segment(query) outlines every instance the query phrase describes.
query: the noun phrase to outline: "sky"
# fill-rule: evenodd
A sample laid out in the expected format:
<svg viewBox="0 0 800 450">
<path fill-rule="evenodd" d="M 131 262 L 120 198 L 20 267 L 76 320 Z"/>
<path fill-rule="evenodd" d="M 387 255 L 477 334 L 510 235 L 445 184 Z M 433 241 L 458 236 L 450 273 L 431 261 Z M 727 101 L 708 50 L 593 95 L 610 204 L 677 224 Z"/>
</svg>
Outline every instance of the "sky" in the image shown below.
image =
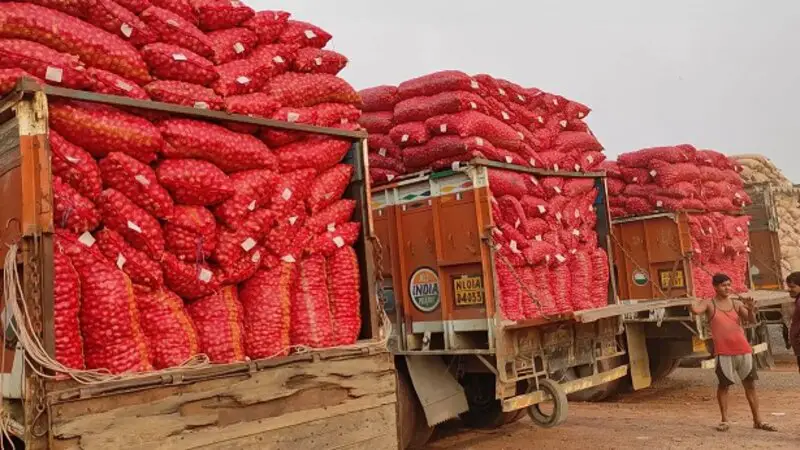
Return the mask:
<svg viewBox="0 0 800 450">
<path fill-rule="evenodd" d="M 472 74 L 484 73 L 565 96 L 592 107 L 587 121 L 610 155 L 655 146 L 687 143 L 729 154 L 755 153 L 767 156 L 795 183 L 800 183 L 800 120 L 793 114 L 800 105 L 800 2 L 795 0 L 750 1 L 742 0 L 601 0 L 517 0 L 406 0 L 402 1 L 356 0 L 247 0 L 256 10 L 279 9 L 291 12 L 294 19 L 311 22 L 334 35 L 327 47 L 348 56 L 350 63 L 340 75 L 359 89 L 380 84 L 393 84 L 437 70 L 456 69 Z"/>
</svg>

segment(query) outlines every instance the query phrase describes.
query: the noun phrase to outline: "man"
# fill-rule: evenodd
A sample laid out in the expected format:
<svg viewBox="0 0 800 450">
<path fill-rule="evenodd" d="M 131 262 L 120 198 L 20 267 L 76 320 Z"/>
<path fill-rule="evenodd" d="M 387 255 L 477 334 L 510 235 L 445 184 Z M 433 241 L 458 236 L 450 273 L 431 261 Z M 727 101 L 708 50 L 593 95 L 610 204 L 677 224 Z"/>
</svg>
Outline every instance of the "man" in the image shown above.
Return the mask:
<svg viewBox="0 0 800 450">
<path fill-rule="evenodd" d="M 775 427 L 766 423 L 761 420 L 755 386 L 757 375 L 751 347 L 746 337 L 741 322 L 745 320 L 752 323 L 756 322 L 756 307 L 752 298 L 742 298 L 742 301 L 731 299 L 731 280 L 729 276 L 720 273 L 713 276 L 712 283 L 717 295 L 710 301 L 694 301 L 690 307 L 694 314 L 704 314 L 710 325 L 716 360 L 716 374 L 719 382 L 717 396 L 721 414 L 721 421 L 717 428 L 718 431 L 727 431 L 730 427 L 728 420 L 728 395 L 730 386 L 736 383 L 737 379 L 741 380 L 752 413 L 754 428 L 767 431 L 776 431 Z"/>
<path fill-rule="evenodd" d="M 795 300 L 795 307 L 791 322 L 789 333 L 789 342 L 795 354 L 797 361 L 799 371 L 800 369 L 800 272 L 792 272 L 786 279 L 786 283 L 788 292 Z"/>
</svg>

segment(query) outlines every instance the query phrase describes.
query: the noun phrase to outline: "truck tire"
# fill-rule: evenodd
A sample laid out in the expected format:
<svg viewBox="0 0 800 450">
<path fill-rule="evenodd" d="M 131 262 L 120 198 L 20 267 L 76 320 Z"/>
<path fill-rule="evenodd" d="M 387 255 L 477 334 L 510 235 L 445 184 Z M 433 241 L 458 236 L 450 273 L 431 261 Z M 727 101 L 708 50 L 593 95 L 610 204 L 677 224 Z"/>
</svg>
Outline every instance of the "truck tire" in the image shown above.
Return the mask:
<svg viewBox="0 0 800 450">
<path fill-rule="evenodd" d="M 568 402 L 567 395 L 558 383 L 550 379 L 544 379 L 539 381 L 539 388 L 552 397 L 553 405 L 553 410 L 549 413 L 542 411 L 541 404 L 532 405 L 527 408 L 528 414 L 536 425 L 543 428 L 551 428 L 561 424 L 567 419 L 568 413 Z"/>
<path fill-rule="evenodd" d="M 465 375 L 461 380 L 468 402 L 469 410 L 459 416 L 465 426 L 478 429 L 494 429 L 520 420 L 524 413 L 524 409 L 508 412 L 503 412 L 501 402 L 496 399 L 496 381 L 494 374 L 471 373 Z"/>
<path fill-rule="evenodd" d="M 420 402 L 415 392 L 411 381 L 408 375 L 403 368 L 398 367 L 397 374 L 397 395 L 398 403 L 397 405 L 400 433 L 399 437 L 401 450 L 414 449 L 421 448 L 429 441 L 436 428 L 428 426 L 424 411 Z"/>
<path fill-rule="evenodd" d="M 668 377 L 679 365 L 681 359 L 674 357 L 669 341 L 657 341 L 648 341 L 647 346 L 649 357 L 650 374 L 652 383 L 660 381 Z"/>
</svg>

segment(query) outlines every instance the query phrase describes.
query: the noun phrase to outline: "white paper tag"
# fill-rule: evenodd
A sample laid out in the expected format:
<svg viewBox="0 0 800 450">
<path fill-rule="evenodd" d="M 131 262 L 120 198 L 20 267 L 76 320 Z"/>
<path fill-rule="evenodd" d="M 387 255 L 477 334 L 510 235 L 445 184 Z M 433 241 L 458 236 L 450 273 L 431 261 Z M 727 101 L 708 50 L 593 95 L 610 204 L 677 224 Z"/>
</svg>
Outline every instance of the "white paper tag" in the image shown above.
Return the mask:
<svg viewBox="0 0 800 450">
<path fill-rule="evenodd" d="M 515 222 L 514 227 L 516 229 L 518 229 L 521 223 L 521 221 L 518 217 Z"/>
<path fill-rule="evenodd" d="M 585 114 L 581 111 L 579 111 L 577 115 L 579 119 L 581 119 L 585 117 Z"/>
<path fill-rule="evenodd" d="M 133 90 L 133 86 L 128 83 L 121 80 L 117 80 L 115 84 L 116 84 L 116 86 L 123 90 L 127 92 L 129 92 Z"/>
<path fill-rule="evenodd" d="M 345 243 L 344 239 L 340 236 L 337 236 L 333 238 L 333 240 L 334 244 L 339 248 L 343 247 L 345 244 Z"/>
<path fill-rule="evenodd" d="M 408 141 L 410 136 L 407 134 L 403 134 L 400 141 L 404 143 Z"/>
<path fill-rule="evenodd" d="M 741 196 L 738 192 L 734 194 L 734 197 L 737 199 L 741 199 Z"/>
<path fill-rule="evenodd" d="M 70 156 L 65 156 L 66 160 L 71 163 L 74 164 L 78 163 L 80 160 L 81 159 Z"/>
<path fill-rule="evenodd" d="M 321 66 L 323 62 L 323 61 L 322 57 L 317 57 L 313 59 L 316 66 Z"/>
<path fill-rule="evenodd" d="M 655 170 L 651 170 L 649 173 L 651 177 L 655 177 L 657 175 L 657 171 Z"/>
<path fill-rule="evenodd" d="M 558 211 L 555 215 L 556 219 L 560 222 L 562 219 L 562 214 L 559 212 Z"/>
<path fill-rule="evenodd" d="M 335 232 L 336 228 L 336 224 L 334 223 L 329 223 L 327 226 L 327 231 L 333 233 L 331 232 Z"/>
<path fill-rule="evenodd" d="M 78 241 L 82 244 L 87 247 L 92 247 L 96 241 L 92 234 L 88 232 L 84 232 L 78 239 Z"/>
<path fill-rule="evenodd" d="M 209 283 L 211 280 L 213 275 L 211 271 L 207 269 L 203 268 L 202 267 L 199 273 L 198 278 L 198 279 L 204 283 Z"/>
<path fill-rule="evenodd" d="M 543 117 L 538 115 L 537 120 L 540 124 L 544 124 L 545 122 Z"/>
<path fill-rule="evenodd" d="M 550 255 L 545 255 L 545 259 L 546 263 L 550 264 L 549 263 L 551 259 Z"/>
<path fill-rule="evenodd" d="M 258 263 L 261 259 L 261 255 L 260 251 L 255 251 L 251 257 L 251 262 L 256 263 Z"/>
<path fill-rule="evenodd" d="M 455 170 L 459 170 L 460 166 L 460 162 L 458 161 L 456 161 L 451 164 L 451 169 L 455 171 Z"/>
<path fill-rule="evenodd" d="M 741 227 L 737 226 L 736 229 L 737 232 L 741 233 L 743 231 Z"/>
<path fill-rule="evenodd" d="M 477 104 L 475 102 L 471 101 L 469 103 L 471 109 L 477 109 Z"/>
<path fill-rule="evenodd" d="M 285 62 L 284 58 L 283 58 L 280 56 L 277 56 L 273 57 L 273 62 L 275 62 L 277 64 L 284 64 Z"/>
<path fill-rule="evenodd" d="M 257 243 L 256 242 L 253 238 L 249 237 L 246 239 L 240 244 L 242 248 L 245 252 L 249 252 L 251 250 L 255 247 Z"/>
<path fill-rule="evenodd" d="M 502 111 L 501 114 L 504 120 L 509 120 L 510 118 L 509 114 L 504 111 Z"/>
<path fill-rule="evenodd" d="M 513 159 L 511 156 L 505 156 L 505 159 L 506 163 L 512 163 Z"/>
<path fill-rule="evenodd" d="M 542 236 L 540 235 L 536 235 L 534 239 L 537 241 L 541 242 L 542 240 Z"/>
<path fill-rule="evenodd" d="M 531 176 L 530 179 L 531 183 L 536 186 L 540 185 L 539 184 L 538 179 L 537 179 L 533 176 Z"/>
<path fill-rule="evenodd" d="M 638 177 L 635 177 L 635 175 L 632 179 L 632 180 L 634 183 L 638 182 Z"/>
<path fill-rule="evenodd" d="M 283 192 L 281 194 L 282 199 L 285 201 L 287 201 L 292 197 L 293 193 L 291 189 L 287 188 L 285 188 Z"/>
<path fill-rule="evenodd" d="M 482 138 L 478 137 L 476 137 L 475 140 L 476 145 L 481 146 L 485 145 L 484 144 L 484 140 Z"/>
<path fill-rule="evenodd" d="M 385 157 L 387 153 L 385 148 L 380 148 L 378 152 L 379 155 L 383 157 Z"/>
<path fill-rule="evenodd" d="M 532 167 L 537 167 L 537 164 L 535 159 L 534 158 L 530 158 L 529 161 L 529 165 Z"/>
<path fill-rule="evenodd" d="M 441 133 L 446 133 L 447 131 L 447 124 L 443 124 L 445 123 L 441 124 L 440 125 L 439 129 Z"/>
<path fill-rule="evenodd" d="M 575 164 L 574 167 L 575 172 L 580 172 L 581 170 L 581 166 L 579 164 Z"/>
<path fill-rule="evenodd" d="M 543 205 L 537 205 L 537 208 L 540 214 L 544 214 L 546 211 L 546 207 Z"/>
<path fill-rule="evenodd" d="M 340 119 L 340 124 L 344 125 L 349 123 L 349 119 L 344 117 Z"/>
<path fill-rule="evenodd" d="M 248 204 L 247 209 L 252 212 L 253 211 L 256 209 L 256 200 L 253 200 Z"/>
<path fill-rule="evenodd" d="M 560 254 L 556 254 L 555 256 L 557 260 L 560 263 L 564 263 L 562 262 L 566 261 L 566 257 Z"/>
<path fill-rule="evenodd" d="M 150 185 L 150 181 L 143 175 L 139 174 L 134 177 L 134 178 L 137 182 L 144 186 L 148 186 Z"/>
<path fill-rule="evenodd" d="M 176 28 L 179 27 L 179 23 L 176 21 L 172 19 L 169 19 L 165 22 L 169 25 Z"/>
<path fill-rule="evenodd" d="M 142 233 L 142 229 L 135 223 L 131 221 L 127 221 L 127 227 L 132 230 L 138 233 Z"/>
<path fill-rule="evenodd" d="M 292 216 L 288 218 L 288 221 L 290 225 L 294 225 L 297 221 L 300 218 L 297 216 Z"/>
<path fill-rule="evenodd" d="M 554 191 L 558 194 L 561 194 L 562 193 L 562 189 L 560 187 L 556 186 L 553 187 Z"/>
<path fill-rule="evenodd" d="M 243 5 L 240 1 L 236 0 L 231 0 L 230 2 L 231 6 L 235 8 L 242 7 Z"/>
<path fill-rule="evenodd" d="M 560 121 L 559 123 L 562 128 L 566 128 L 568 124 L 569 123 L 565 120 Z"/>
<path fill-rule="evenodd" d="M 116 265 L 121 271 L 127 261 L 123 254 L 119 253 L 117 256 L 116 261 Z"/>
<path fill-rule="evenodd" d="M 558 99 L 556 98 L 553 99 L 553 104 L 556 106 L 558 106 Z"/>
<path fill-rule="evenodd" d="M 296 261 L 296 259 L 291 255 L 286 255 L 281 258 L 281 260 L 284 262 L 291 263 L 295 263 Z"/>
<path fill-rule="evenodd" d="M 311 30 L 309 29 L 304 31 L 305 36 L 309 39 L 313 39 L 318 36 L 316 34 L 313 30 Z"/>
<path fill-rule="evenodd" d="M 244 85 L 249 84 L 250 80 L 251 79 L 245 76 L 240 76 L 236 78 L 236 82 L 242 85 Z"/>
<path fill-rule="evenodd" d="M 288 112 L 287 115 L 287 121 L 291 123 L 293 123 L 300 119 L 300 113 L 294 112 Z"/>
<path fill-rule="evenodd" d="M 519 139 L 524 141 L 525 139 L 525 135 L 521 132 L 517 132 Z"/>
<path fill-rule="evenodd" d="M 63 78 L 63 69 L 51 66 L 48 66 L 46 70 L 45 79 L 52 82 L 57 83 L 61 83 Z"/>
<path fill-rule="evenodd" d="M 498 88 L 498 92 L 501 96 L 505 96 L 506 95 L 506 91 L 502 88 Z"/>
<path fill-rule="evenodd" d="M 525 97 L 521 94 L 517 94 L 517 98 L 521 101 L 524 102 L 526 101 Z"/>
<path fill-rule="evenodd" d="M 479 89 L 480 85 L 479 84 L 476 80 L 471 80 L 470 85 L 472 89 Z"/>
<path fill-rule="evenodd" d="M 588 155 L 587 157 L 587 161 L 590 165 L 591 164 L 594 162 L 594 157 L 592 155 Z"/>
<path fill-rule="evenodd" d="M 574 229 L 572 233 L 575 236 L 580 236 L 580 230 L 576 229 Z"/>
<path fill-rule="evenodd" d="M 126 38 L 130 38 L 132 35 L 133 29 L 130 25 L 126 23 L 122 23 L 120 27 L 121 32 Z"/>
<path fill-rule="evenodd" d="M 237 43 L 234 43 L 233 48 L 236 54 L 240 54 L 244 52 L 245 50 L 245 48 L 243 44 L 239 42 L 235 42 Z"/>
<path fill-rule="evenodd" d="M 174 53 L 172 56 L 173 60 L 178 61 L 187 61 L 188 59 L 184 54 L 180 53 Z"/>
<path fill-rule="evenodd" d="M 517 243 L 515 240 L 511 240 L 509 244 L 509 246 L 513 253 L 520 253 L 519 249 L 518 251 Z"/>
<path fill-rule="evenodd" d="M 581 216 L 580 211 L 577 209 L 575 209 L 574 213 L 574 217 L 576 218 L 580 218 Z"/>
<path fill-rule="evenodd" d="M 659 200 L 657 200 L 656 205 L 659 209 L 660 208 L 663 206 L 663 201 Z"/>
<path fill-rule="evenodd" d="M 558 172 L 560 170 L 560 166 L 558 164 L 554 164 L 553 166 L 553 170 L 556 172 Z"/>
<path fill-rule="evenodd" d="M 202 101 L 198 101 L 194 103 L 194 108 L 201 109 L 208 109 L 209 107 L 208 103 Z"/>
</svg>

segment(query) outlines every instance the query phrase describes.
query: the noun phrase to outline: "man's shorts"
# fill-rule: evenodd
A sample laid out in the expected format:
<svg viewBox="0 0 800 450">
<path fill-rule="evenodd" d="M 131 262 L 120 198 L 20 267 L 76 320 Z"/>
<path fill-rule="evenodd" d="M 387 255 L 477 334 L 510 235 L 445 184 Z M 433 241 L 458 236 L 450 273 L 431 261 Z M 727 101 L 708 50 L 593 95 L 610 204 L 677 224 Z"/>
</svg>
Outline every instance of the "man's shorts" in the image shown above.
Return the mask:
<svg viewBox="0 0 800 450">
<path fill-rule="evenodd" d="M 736 384 L 737 380 L 746 381 L 754 381 L 758 379 L 755 363 L 752 354 L 744 354 L 742 355 L 718 355 L 716 358 L 716 367 L 715 371 L 719 381 L 719 385 L 725 387 Z"/>
</svg>

